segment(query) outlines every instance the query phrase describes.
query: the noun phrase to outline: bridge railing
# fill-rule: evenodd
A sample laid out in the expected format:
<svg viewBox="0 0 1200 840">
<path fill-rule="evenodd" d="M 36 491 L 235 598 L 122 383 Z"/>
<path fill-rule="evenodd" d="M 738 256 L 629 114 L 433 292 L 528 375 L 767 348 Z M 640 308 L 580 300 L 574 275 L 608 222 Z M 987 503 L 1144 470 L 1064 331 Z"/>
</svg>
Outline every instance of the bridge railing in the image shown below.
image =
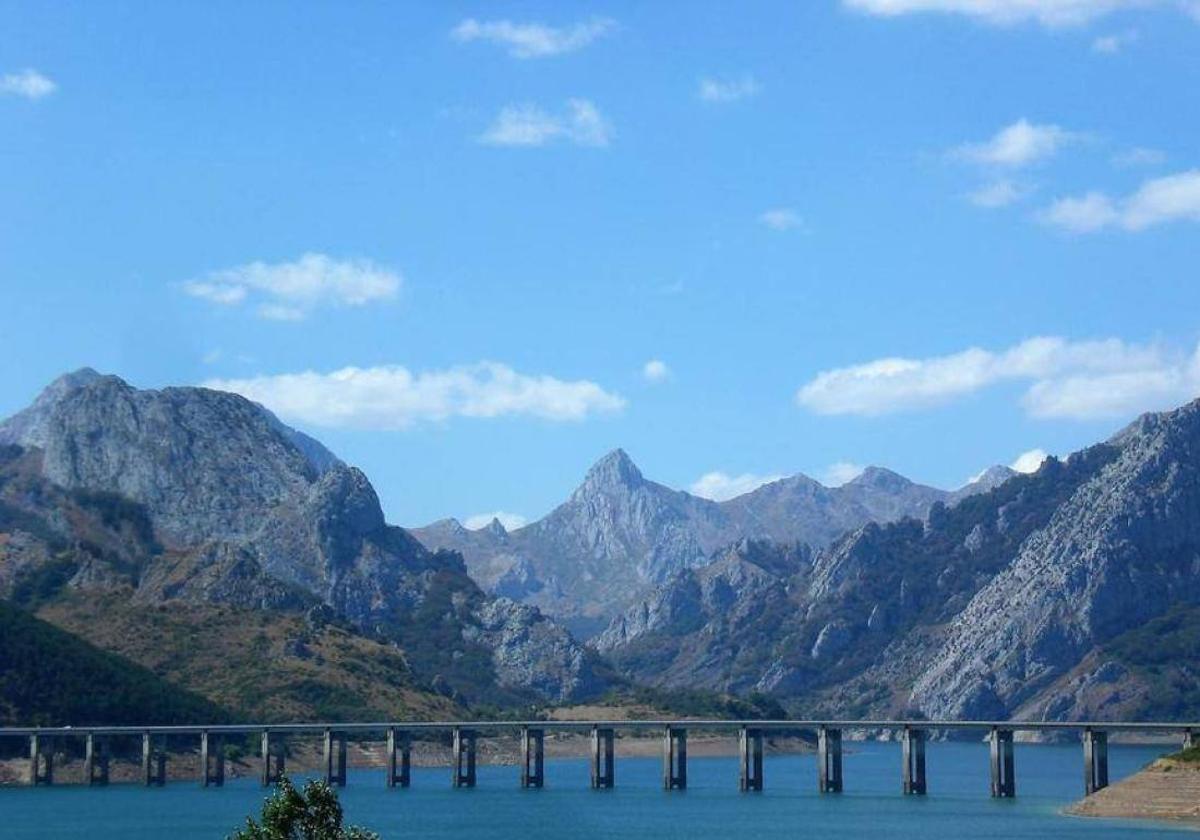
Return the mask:
<svg viewBox="0 0 1200 840">
<path fill-rule="evenodd" d="M 546 732 L 589 733 L 592 788 L 608 788 L 614 785 L 615 732 L 662 733 L 663 788 L 671 790 L 687 788 L 687 738 L 689 730 L 737 733 L 740 790 L 763 790 L 763 740 L 772 733 L 815 732 L 819 791 L 832 794 L 843 791 L 842 732 L 892 732 L 901 744 L 901 791 L 908 796 L 927 793 L 925 754 L 929 731 L 976 730 L 987 734 L 992 796 L 1015 797 L 1014 733 L 1078 732 L 1083 746 L 1085 793 L 1090 794 L 1108 785 L 1108 738 L 1111 733 L 1180 734 L 1185 746 L 1200 746 L 1200 722 L 1063 722 L 987 720 L 664 720 L 408 721 L 364 723 L 231 724 L 150 726 L 16 727 L 0 728 L 0 738 L 27 738 L 29 746 L 29 785 L 48 785 L 54 782 L 54 742 L 67 738 L 84 740 L 84 783 L 103 786 L 109 782 L 110 738 L 135 736 L 142 739 L 142 783 L 157 787 L 166 783 L 166 738 L 195 737 L 198 741 L 200 760 L 199 782 L 204 786 L 222 786 L 226 777 L 223 740 L 231 736 L 259 735 L 263 785 L 275 784 L 285 772 L 284 740 L 287 736 L 321 735 L 323 746 L 323 776 L 331 784 L 345 786 L 348 736 L 386 736 L 386 786 L 405 788 L 410 785 L 412 737 L 445 732 L 451 736 L 452 783 L 456 787 L 475 787 L 478 741 L 481 734 L 520 736 L 522 787 L 544 786 L 544 740 Z"/>
</svg>

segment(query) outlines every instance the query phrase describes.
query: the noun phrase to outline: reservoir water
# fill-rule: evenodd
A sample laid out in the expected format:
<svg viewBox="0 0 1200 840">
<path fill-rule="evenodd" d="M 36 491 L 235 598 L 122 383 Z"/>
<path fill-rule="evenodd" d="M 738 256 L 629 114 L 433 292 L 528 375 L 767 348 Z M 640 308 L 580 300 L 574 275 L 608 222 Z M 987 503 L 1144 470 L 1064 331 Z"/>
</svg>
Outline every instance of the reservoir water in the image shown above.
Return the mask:
<svg viewBox="0 0 1200 840">
<path fill-rule="evenodd" d="M 1016 800 L 994 800 L 988 796 L 988 754 L 985 744 L 933 743 L 928 745 L 928 797 L 905 797 L 900 794 L 900 752 L 898 743 L 846 743 L 844 794 L 820 796 L 816 791 L 816 767 L 813 755 L 767 756 L 763 793 L 738 793 L 735 758 L 691 758 L 687 792 L 662 792 L 659 760 L 647 758 L 618 758 L 614 791 L 591 791 L 584 759 L 547 760 L 545 789 L 520 790 L 517 767 L 481 766 L 475 790 L 451 790 L 447 768 L 414 768 L 411 789 L 386 790 L 381 770 L 351 769 L 348 787 L 339 792 L 350 823 L 362 825 L 388 838 L 521 838 L 639 838 L 694 840 L 701 838 L 827 837 L 948 838 L 1136 838 L 1181 837 L 1188 829 L 1170 824 L 1096 820 L 1062 816 L 1061 809 L 1080 797 L 1083 780 L 1080 746 L 1016 745 Z M 102 838 L 192 840 L 223 838 L 259 809 L 266 793 L 254 779 L 238 779 L 219 789 L 201 789 L 195 783 L 177 782 L 158 790 L 123 784 L 97 789 L 66 785 L 36 789 L 13 787 L 0 789 L 0 838 L 77 840 Z M 1110 773 L 1115 782 L 1167 751 L 1164 747 L 1110 746 Z"/>
</svg>

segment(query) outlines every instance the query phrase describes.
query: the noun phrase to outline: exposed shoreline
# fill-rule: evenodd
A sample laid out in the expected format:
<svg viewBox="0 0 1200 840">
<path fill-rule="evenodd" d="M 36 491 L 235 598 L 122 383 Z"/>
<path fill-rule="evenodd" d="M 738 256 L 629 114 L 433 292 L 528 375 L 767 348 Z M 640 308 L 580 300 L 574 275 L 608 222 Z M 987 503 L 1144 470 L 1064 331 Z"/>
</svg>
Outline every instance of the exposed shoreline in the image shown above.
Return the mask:
<svg viewBox="0 0 1200 840">
<path fill-rule="evenodd" d="M 1171 756 L 1156 760 L 1136 773 L 1086 797 L 1065 809 L 1064 814 L 1082 817 L 1130 819 L 1152 821 L 1162 821 L 1191 826 L 1200 829 L 1200 766 L 1193 762 L 1183 762 Z"/>
</svg>

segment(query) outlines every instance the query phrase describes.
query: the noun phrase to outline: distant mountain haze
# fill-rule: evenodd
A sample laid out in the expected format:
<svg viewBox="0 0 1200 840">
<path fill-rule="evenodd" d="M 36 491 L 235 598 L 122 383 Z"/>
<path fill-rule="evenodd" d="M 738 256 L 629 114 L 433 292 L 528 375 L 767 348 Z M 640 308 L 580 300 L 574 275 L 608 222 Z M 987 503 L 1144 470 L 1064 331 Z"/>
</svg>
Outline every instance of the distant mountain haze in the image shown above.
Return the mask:
<svg viewBox="0 0 1200 840">
<path fill-rule="evenodd" d="M 917 484 L 891 471 L 872 466 L 841 487 L 827 487 L 802 474 L 784 478 L 727 501 L 715 502 L 647 480 L 627 454 L 619 449 L 604 456 L 590 470 L 568 500 L 540 520 L 508 533 L 497 523 L 477 531 L 466 530 L 453 518 L 410 530 L 424 545 L 461 552 L 473 578 L 489 591 L 535 605 L 585 636 L 601 629 L 638 596 L 684 569 L 705 565 L 713 552 L 747 538 L 821 547 L 865 523 L 924 517 L 936 501 L 951 504 L 996 485 L 1015 473 L 1005 467 L 993 467 L 973 483 L 952 493 Z"/>
</svg>

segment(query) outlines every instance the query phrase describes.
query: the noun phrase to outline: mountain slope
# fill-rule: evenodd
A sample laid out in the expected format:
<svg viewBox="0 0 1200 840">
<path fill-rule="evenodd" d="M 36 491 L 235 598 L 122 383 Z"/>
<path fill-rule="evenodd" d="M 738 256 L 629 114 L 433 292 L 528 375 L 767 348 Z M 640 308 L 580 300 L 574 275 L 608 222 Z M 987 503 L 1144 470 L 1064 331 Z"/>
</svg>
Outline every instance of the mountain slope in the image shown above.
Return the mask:
<svg viewBox="0 0 1200 840">
<path fill-rule="evenodd" d="M 1111 440 L 1061 460 L 1049 459 L 1036 474 L 1011 478 L 989 492 L 967 498 L 954 507 L 934 505 L 925 523 L 910 520 L 884 525 L 868 524 L 817 553 L 812 563 L 727 588 L 719 614 L 696 600 L 697 582 L 710 572 L 705 568 L 677 577 L 629 610 L 596 639 L 596 646 L 635 678 L 666 686 L 685 685 L 694 673 L 703 688 L 770 691 L 794 705 L 885 714 L 914 709 L 932 717 L 981 718 L 1012 716 L 1074 718 L 1148 709 L 1150 671 L 1131 660 L 1127 641 L 1120 662 L 1110 646 L 1173 610 L 1200 603 L 1200 401 L 1173 412 L 1145 417 Z M 1176 672 L 1185 693 L 1200 691 L 1195 672 Z M 1129 702 L 1122 706 L 1105 687 L 1119 684 Z M 749 616 L 743 625 L 729 625 L 727 616 Z"/>
<path fill-rule="evenodd" d="M 537 697 L 556 700 L 594 692 L 601 687 L 592 656 L 574 643 L 565 630 L 509 602 L 492 603 L 472 582 L 457 554 L 428 551 L 402 529 L 386 525 L 373 488 L 362 473 L 309 446 L 257 405 L 235 395 L 194 388 L 138 390 L 118 379 L 90 374 L 59 379 L 35 405 L 0 428 L 6 438 L 27 444 L 10 452 L 0 491 L 10 525 L 0 539 L 0 584 L 28 586 L 30 577 L 43 581 L 57 576 L 73 590 L 124 591 L 138 603 L 180 602 L 297 611 L 324 604 L 362 635 L 392 641 L 409 650 L 414 670 L 426 682 L 456 696 L 517 702 Z M 105 534 L 107 550 L 79 551 L 96 543 L 96 515 L 82 513 L 81 500 L 90 498 L 131 515 L 139 524 L 140 541 L 123 534 Z M 524 634 L 509 634 L 502 645 L 492 628 L 502 615 L 506 621 L 523 622 Z"/>
<path fill-rule="evenodd" d="M 597 462 L 568 500 L 539 521 L 508 533 L 498 522 L 471 532 L 451 518 L 411 531 L 424 545 L 461 552 L 473 578 L 489 591 L 532 604 L 557 617 L 585 636 L 595 633 L 653 587 L 685 569 L 703 565 L 711 553 L 746 538 L 824 546 L 846 532 L 870 522 L 890 522 L 908 517 L 923 518 L 935 502 L 958 501 L 995 484 L 998 473 L 988 472 L 985 483 L 973 484 L 952 494 L 914 483 L 891 471 L 872 467 L 845 485 L 831 489 L 801 474 L 774 482 L 720 504 L 647 480 L 625 452 L 617 449 Z"/>
</svg>

